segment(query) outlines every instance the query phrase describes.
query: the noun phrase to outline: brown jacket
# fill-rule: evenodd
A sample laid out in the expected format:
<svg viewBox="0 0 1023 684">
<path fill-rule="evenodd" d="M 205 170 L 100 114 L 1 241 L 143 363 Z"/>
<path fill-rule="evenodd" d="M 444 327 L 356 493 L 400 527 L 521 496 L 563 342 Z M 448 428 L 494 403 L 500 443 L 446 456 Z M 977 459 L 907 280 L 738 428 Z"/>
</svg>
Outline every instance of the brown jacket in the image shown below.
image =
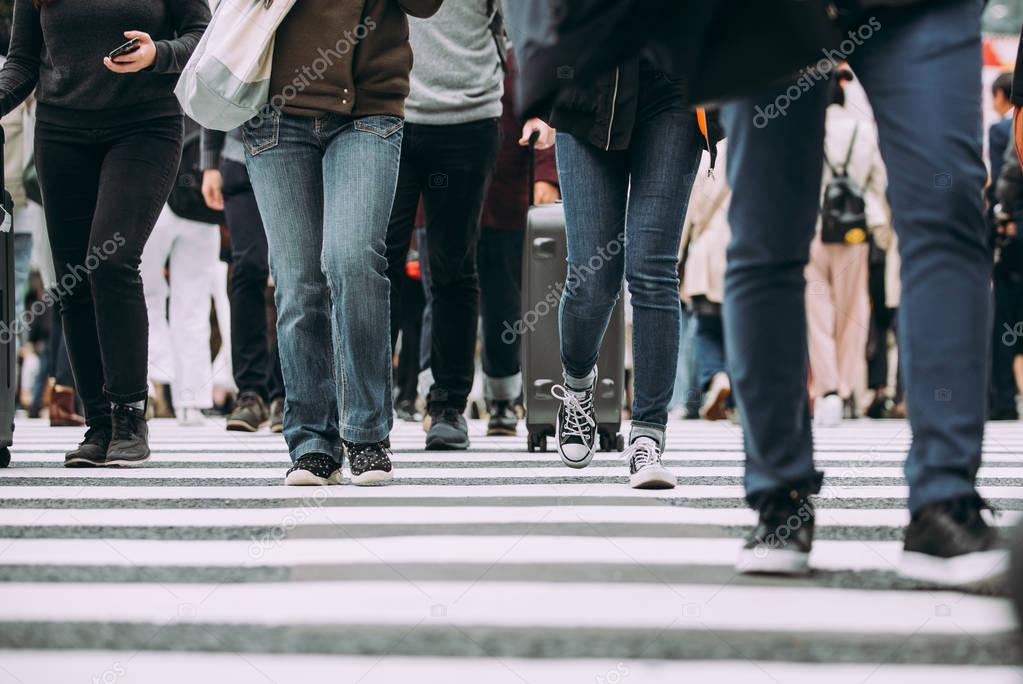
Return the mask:
<svg viewBox="0 0 1023 684">
<path fill-rule="evenodd" d="M 412 67 L 412 51 L 408 41 L 408 25 L 406 15 L 423 18 L 431 16 L 439 9 L 443 0 L 299 0 L 277 30 L 271 81 L 271 106 L 293 114 L 317 117 L 329 111 L 358 117 L 376 114 L 403 116 L 405 99 L 409 91 L 409 73 Z"/>
</svg>

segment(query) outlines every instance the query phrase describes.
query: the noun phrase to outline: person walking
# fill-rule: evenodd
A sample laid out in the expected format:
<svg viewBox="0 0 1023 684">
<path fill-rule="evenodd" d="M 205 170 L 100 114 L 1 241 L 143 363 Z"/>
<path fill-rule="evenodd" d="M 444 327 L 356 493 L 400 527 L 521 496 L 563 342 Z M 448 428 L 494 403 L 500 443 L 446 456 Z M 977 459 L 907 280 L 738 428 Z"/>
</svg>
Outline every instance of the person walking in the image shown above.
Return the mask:
<svg viewBox="0 0 1023 684">
<path fill-rule="evenodd" d="M 16 0 L 9 58 L 0 70 L 0 114 L 6 115 L 34 91 L 38 102 L 35 153 L 51 247 L 61 291 L 60 306 L 67 347 L 89 430 L 79 448 L 67 454 L 65 466 L 138 466 L 150 458 L 146 420 L 148 322 L 139 265 L 144 245 L 171 191 L 181 154 L 184 122 L 172 89 L 211 17 L 206 0 L 94 0 L 88 3 L 60 0 Z M 119 56 L 103 56 L 130 40 Z"/>
<path fill-rule="evenodd" d="M 267 239 L 257 202 L 245 164 L 245 151 L 240 128 L 227 133 L 203 129 L 200 164 L 203 170 L 202 191 L 207 205 L 212 209 L 224 212 L 230 239 L 232 273 L 230 281 L 230 333 L 232 370 L 239 394 L 234 408 L 226 421 L 226 428 L 230 431 L 256 432 L 268 422 L 271 432 L 280 433 L 284 428 L 284 384 L 276 339 L 271 344 L 266 300 L 270 273 Z"/>
<path fill-rule="evenodd" d="M 845 233 L 832 235 L 820 223 L 810 248 L 809 262 L 805 273 L 811 391 L 814 398 L 814 425 L 822 428 L 839 426 L 844 417 L 856 417 L 854 391 L 864 380 L 866 373 L 866 350 L 871 321 L 868 280 L 869 266 L 869 237 L 888 223 L 885 170 L 880 157 L 875 126 L 846 109 L 844 84 L 853 80 L 852 72 L 842 68 L 833 77 L 829 85 L 831 102 L 826 117 L 823 193 L 824 211 L 831 220 L 835 212 L 847 212 L 852 204 L 863 204 L 863 216 L 844 214 L 839 218 L 845 222 L 862 219 L 863 223 Z"/>
<path fill-rule="evenodd" d="M 986 174 L 981 155 L 981 57 L 980 20 L 983 3 L 972 0 L 914 3 L 884 0 L 839 16 L 850 37 L 841 44 L 849 62 L 869 96 L 879 131 L 881 153 L 888 172 L 888 194 L 903 259 L 899 335 L 913 441 L 905 465 L 910 516 L 899 566 L 900 576 L 932 584 L 968 588 L 991 585 L 1004 575 L 1006 556 L 996 547 L 997 535 L 981 513 L 987 507 L 975 488 L 984 431 L 991 321 L 991 263 L 982 198 Z M 758 523 L 748 537 L 737 563 L 739 572 L 806 573 L 814 535 L 815 507 L 809 497 L 820 491 L 823 475 L 815 469 L 807 387 L 807 331 L 805 271 L 819 209 L 829 91 L 818 83 L 808 89 L 774 84 L 724 107 L 724 121 L 729 137 L 729 179 L 734 192 L 729 216 L 733 234 L 728 256 L 724 311 L 734 394 L 745 433 L 747 502 L 758 513 Z M 780 94 L 794 91 L 800 92 L 781 117 L 767 118 Z"/>
<path fill-rule="evenodd" d="M 388 342 L 389 294 L 384 244 L 398 173 L 412 53 L 406 16 L 429 17 L 441 6 L 441 0 L 306 0 L 294 6 L 276 32 L 268 106 L 241 129 L 248 170 L 266 232 L 278 311 L 277 330 L 285 388 L 284 436 L 294 465 L 285 476 L 288 485 L 340 484 L 343 455 L 347 453 L 354 484 L 377 484 L 393 478 L 388 439 L 393 419 L 391 400 L 391 346 Z M 302 81 L 296 74 L 319 59 L 329 64 L 321 79 Z"/>
<path fill-rule="evenodd" d="M 703 149 L 714 149 L 708 128 L 686 102 L 685 82 L 670 77 L 642 58 L 632 58 L 589 85 L 570 88 L 562 97 L 549 122 L 557 131 L 557 157 L 565 210 L 568 256 L 568 272 L 559 311 L 564 382 L 552 391 L 562 402 L 557 429 L 559 454 L 566 465 L 582 469 L 592 461 L 598 437 L 594 400 L 598 354 L 624 279 L 628 282 L 633 310 L 634 395 L 631 433 L 624 456 L 629 463 L 632 488 L 674 488 L 677 478 L 661 463 L 667 419 L 677 365 L 681 308 L 679 293 L 678 255 L 686 208 Z"/>
<path fill-rule="evenodd" d="M 211 294 L 219 269 L 220 234 L 217 226 L 178 217 L 168 205 L 162 212 L 142 254 L 141 267 L 150 326 L 149 376 L 152 381 L 171 385 L 173 409 L 181 426 L 202 426 L 206 422 L 202 411 L 213 407 L 213 367 L 211 355 Z M 169 262 L 169 282 L 164 273 Z"/>
<path fill-rule="evenodd" d="M 684 260 L 681 295 L 689 310 L 696 328 L 693 340 L 699 401 L 699 417 L 711 422 L 729 418 L 731 386 L 727 370 L 721 302 L 723 298 L 726 251 L 730 235 L 727 215 L 731 192 L 725 174 L 726 143 L 718 144 L 717 164 L 719 172 L 709 174 L 709 159 L 703 158 L 692 192 L 684 228 L 682 254 Z"/>
<path fill-rule="evenodd" d="M 514 98 L 515 62 L 509 52 L 508 71 L 505 79 L 501 123 L 501 144 L 493 177 L 483 208 L 478 255 L 481 298 L 481 356 L 484 378 L 483 393 L 488 412 L 487 435 L 516 435 L 519 416 L 515 408 L 522 394 L 521 353 L 521 337 L 516 335 L 509 341 L 506 333 L 521 316 L 522 262 L 527 214 L 531 199 L 536 205 L 549 204 L 560 200 L 555 153 L 552 147 L 531 154 L 529 148 L 530 123 L 517 116 Z M 535 164 L 534 188 L 528 188 L 529 164 Z"/>
<path fill-rule="evenodd" d="M 408 99 L 399 178 L 387 236 L 388 273 L 391 283 L 391 340 L 397 339 L 398 286 L 406 262 L 420 196 L 425 207 L 427 244 L 418 251 L 427 254 L 428 283 L 431 291 L 430 368 L 434 381 L 427 400 L 429 427 L 426 439 L 427 450 L 468 449 L 470 442 L 464 413 L 473 382 L 480 309 L 480 281 L 477 265 L 481 210 L 498 154 L 504 73 L 490 22 L 497 5 L 493 0 L 450 0 L 428 21 L 410 21 L 410 41 L 417 60 L 411 74 L 411 92 Z"/>
<path fill-rule="evenodd" d="M 1014 364 L 1023 347 L 1019 340 L 1020 323 L 1023 319 L 1023 246 L 1019 234 L 1019 223 L 1023 215 L 1023 204 L 1020 200 L 1020 185 L 1023 180 L 1015 147 L 1011 142 L 1014 107 L 1010 99 L 1013 73 L 1002 73 L 992 83 L 992 104 L 998 119 L 988 130 L 990 172 L 992 180 L 986 191 L 989 200 L 991 232 L 996 256 L 993 285 L 994 297 L 994 319 L 992 341 L 991 387 L 989 420 L 1018 420 L 1017 398 L 1018 390 Z M 1000 208 L 1000 216 L 996 214 L 995 208 Z"/>
</svg>

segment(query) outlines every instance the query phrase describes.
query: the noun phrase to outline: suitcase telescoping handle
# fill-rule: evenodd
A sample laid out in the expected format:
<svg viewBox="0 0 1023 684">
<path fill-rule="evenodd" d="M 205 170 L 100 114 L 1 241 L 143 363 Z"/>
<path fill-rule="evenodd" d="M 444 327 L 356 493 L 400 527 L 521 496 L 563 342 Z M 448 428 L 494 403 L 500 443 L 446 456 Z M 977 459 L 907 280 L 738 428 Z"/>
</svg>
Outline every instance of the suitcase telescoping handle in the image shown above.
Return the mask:
<svg viewBox="0 0 1023 684">
<path fill-rule="evenodd" d="M 529 203 L 531 207 L 535 205 L 535 154 L 536 144 L 540 135 L 540 131 L 534 131 L 530 136 L 528 144 L 528 181 Z"/>
</svg>

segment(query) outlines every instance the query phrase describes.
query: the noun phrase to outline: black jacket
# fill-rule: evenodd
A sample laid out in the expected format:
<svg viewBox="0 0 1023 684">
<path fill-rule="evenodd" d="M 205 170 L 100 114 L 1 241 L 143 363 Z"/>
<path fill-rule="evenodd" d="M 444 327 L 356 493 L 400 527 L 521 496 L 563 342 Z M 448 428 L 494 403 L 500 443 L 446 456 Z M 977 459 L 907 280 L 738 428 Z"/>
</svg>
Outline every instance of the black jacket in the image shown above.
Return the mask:
<svg viewBox="0 0 1023 684">
<path fill-rule="evenodd" d="M 599 76 L 587 85 L 579 84 L 570 86 L 561 92 L 554 106 L 549 123 L 559 131 L 566 132 L 599 149 L 606 150 L 624 150 L 629 148 L 638 110 L 640 74 L 640 58 L 632 57 L 616 68 Z M 704 137 L 707 150 L 711 155 L 712 165 L 716 157 L 716 143 L 724 137 L 716 112 L 707 112 L 707 129 Z M 685 98 L 683 85 L 679 96 Z"/>
</svg>

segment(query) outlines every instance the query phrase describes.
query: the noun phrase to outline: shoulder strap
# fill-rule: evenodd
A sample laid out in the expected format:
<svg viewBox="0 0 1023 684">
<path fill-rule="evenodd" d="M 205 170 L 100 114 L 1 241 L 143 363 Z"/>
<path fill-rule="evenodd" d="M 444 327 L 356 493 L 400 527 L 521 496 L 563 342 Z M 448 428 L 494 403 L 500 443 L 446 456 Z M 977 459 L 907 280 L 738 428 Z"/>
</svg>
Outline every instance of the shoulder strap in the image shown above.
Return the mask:
<svg viewBox="0 0 1023 684">
<path fill-rule="evenodd" d="M 844 163 L 842 169 L 842 175 L 848 175 L 848 169 L 853 153 L 858 133 L 858 122 L 855 126 Z"/>
</svg>

